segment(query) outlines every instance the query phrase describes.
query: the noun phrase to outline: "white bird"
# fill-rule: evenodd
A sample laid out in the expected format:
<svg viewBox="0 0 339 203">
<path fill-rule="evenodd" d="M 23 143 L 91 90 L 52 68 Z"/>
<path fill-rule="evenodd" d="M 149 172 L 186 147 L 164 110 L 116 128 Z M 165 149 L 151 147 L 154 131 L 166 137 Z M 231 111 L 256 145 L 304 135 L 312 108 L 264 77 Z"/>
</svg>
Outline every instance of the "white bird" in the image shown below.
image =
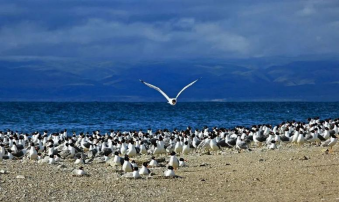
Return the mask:
<svg viewBox="0 0 339 203">
<path fill-rule="evenodd" d="M 329 130 L 326 126 L 324 133 L 323 132 L 323 136 L 326 140 L 330 138 L 330 135 Z"/>
<path fill-rule="evenodd" d="M 158 155 L 162 153 L 162 150 L 161 145 L 159 148 L 157 144 L 154 144 L 154 149 L 152 153 L 154 154 L 152 155 Z"/>
<path fill-rule="evenodd" d="M 106 162 L 110 159 L 108 155 L 105 154 L 104 157 L 104 161 Z"/>
<path fill-rule="evenodd" d="M 126 154 L 130 157 L 132 157 L 136 156 L 137 153 L 134 145 L 132 144 L 134 143 L 129 143 L 128 145 L 128 149 Z"/>
<path fill-rule="evenodd" d="M 139 173 L 142 175 L 149 175 L 151 173 L 149 169 L 147 168 L 148 164 L 147 162 L 144 162 L 141 169 L 140 169 Z"/>
<path fill-rule="evenodd" d="M 236 142 L 236 149 L 242 150 L 243 149 L 248 149 L 248 146 L 246 142 L 241 140 L 240 136 L 238 136 Z"/>
<path fill-rule="evenodd" d="M 17 153 L 18 151 L 17 147 L 15 142 L 13 142 L 13 144 L 11 148 L 11 150 L 13 153 Z"/>
<path fill-rule="evenodd" d="M 81 158 L 77 158 L 75 162 L 73 163 L 76 164 L 84 164 L 84 162 Z"/>
<path fill-rule="evenodd" d="M 276 142 L 275 140 L 271 140 L 270 144 L 269 142 L 267 146 L 268 148 L 269 149 L 273 150 L 277 149 Z"/>
<path fill-rule="evenodd" d="M 138 179 L 138 178 L 142 178 L 139 173 L 138 167 L 134 167 L 133 170 L 133 178 Z"/>
<path fill-rule="evenodd" d="M 164 142 L 162 137 L 159 137 L 159 140 L 157 142 L 157 147 L 159 150 L 161 155 L 162 154 L 166 154 L 166 151 Z"/>
<path fill-rule="evenodd" d="M 175 152 L 179 154 L 182 152 L 183 148 L 183 147 L 179 139 L 178 140 L 175 145 L 174 149 L 174 153 Z"/>
<path fill-rule="evenodd" d="M 185 162 L 187 162 L 182 158 L 180 158 L 179 161 L 179 167 L 186 167 L 187 166 Z"/>
<path fill-rule="evenodd" d="M 3 157 L 5 154 L 5 148 L 3 144 L 0 144 L 0 153 Z"/>
<path fill-rule="evenodd" d="M 329 153 L 330 151 L 330 153 L 334 151 L 332 151 L 333 146 L 337 143 L 338 139 L 334 134 L 332 134 L 330 139 L 329 139 L 322 144 L 323 147 L 330 147 Z"/>
<path fill-rule="evenodd" d="M 150 163 L 149 164 L 150 167 L 158 167 L 159 166 L 157 160 L 156 162 L 154 155 L 151 159 Z"/>
<path fill-rule="evenodd" d="M 172 166 L 168 166 L 168 170 L 165 171 L 164 174 L 165 177 L 174 177 L 175 175 L 174 170 L 173 172 L 173 167 Z"/>
<path fill-rule="evenodd" d="M 177 103 L 177 99 L 182 92 L 189 87 L 199 80 L 200 79 L 197 79 L 186 86 L 179 92 L 175 98 L 170 98 L 159 88 L 151 84 L 145 82 L 141 80 L 139 81 L 141 82 L 149 87 L 154 89 L 158 91 L 167 99 L 169 104 L 171 105 L 175 105 Z"/>
<path fill-rule="evenodd" d="M 138 166 L 135 161 L 136 160 L 132 160 L 131 164 L 133 168 L 138 167 Z"/>
<path fill-rule="evenodd" d="M 140 147 L 140 154 L 147 154 L 147 150 L 145 146 L 143 145 L 145 144 L 141 144 Z"/>
<path fill-rule="evenodd" d="M 50 157 L 48 163 L 49 164 L 55 164 L 56 163 L 53 155 L 48 156 Z"/>
<path fill-rule="evenodd" d="M 305 140 L 303 133 L 304 132 L 299 132 L 299 135 L 297 140 L 297 144 L 300 146 L 302 146 L 304 144 Z"/>
<path fill-rule="evenodd" d="M 271 135 L 273 134 L 274 135 L 273 133 L 269 133 L 269 135 L 267 139 L 266 140 L 266 144 L 268 145 L 272 142 L 270 141 L 274 139 L 275 138 Z"/>
<path fill-rule="evenodd" d="M 169 155 L 171 155 L 168 165 L 174 167 L 172 168 L 177 169 L 179 166 L 179 161 L 175 155 L 177 153 L 173 152 Z"/>
<path fill-rule="evenodd" d="M 277 132 L 276 134 L 275 132 L 275 138 L 274 139 L 275 143 L 279 144 L 281 141 L 280 137 Z"/>
<path fill-rule="evenodd" d="M 75 150 L 73 142 L 72 144 L 70 144 L 68 148 L 71 156 L 74 156 L 75 154 Z"/>
<path fill-rule="evenodd" d="M 30 149 L 28 157 L 32 160 L 37 160 L 38 156 L 38 154 L 33 143 L 31 145 L 31 149 Z"/>
<path fill-rule="evenodd" d="M 81 156 L 77 158 L 75 162 L 73 163 L 76 164 L 85 164 L 84 157 L 84 156 L 82 153 Z"/>
<path fill-rule="evenodd" d="M 14 159 L 13 158 L 13 156 L 10 150 L 8 150 L 7 158 L 10 160 Z"/>
<path fill-rule="evenodd" d="M 83 170 L 83 167 L 81 167 L 77 170 L 73 170 L 73 175 L 76 176 L 83 176 L 88 174 Z"/>
<path fill-rule="evenodd" d="M 121 168 L 123 164 L 123 160 L 120 156 L 119 158 L 119 152 L 115 152 L 114 158 L 113 161 L 114 164 L 113 164 L 116 168 L 117 171 L 117 167 L 121 166 Z"/>
<path fill-rule="evenodd" d="M 199 145 L 197 147 L 198 150 L 203 150 L 207 151 L 210 150 L 210 146 L 209 142 L 210 144 L 210 139 L 205 138 L 205 139 L 201 141 Z"/>
<path fill-rule="evenodd" d="M 121 176 L 127 178 L 132 178 L 137 179 L 142 178 L 140 175 L 138 168 L 139 167 L 134 167 L 133 170 L 133 172 L 127 172 L 123 175 Z"/>
<path fill-rule="evenodd" d="M 184 144 L 182 152 L 185 156 L 186 155 L 190 153 L 190 145 L 189 147 L 188 142 L 187 140 Z"/>
<path fill-rule="evenodd" d="M 126 143 L 122 143 L 121 145 L 120 152 L 122 155 L 125 155 L 128 149 Z"/>
<path fill-rule="evenodd" d="M 292 139 L 292 143 L 297 143 L 297 141 L 299 137 L 299 131 L 295 131 L 295 132 Z"/>
<path fill-rule="evenodd" d="M 217 144 L 215 138 L 212 139 L 211 138 L 209 143 L 211 151 L 216 151 L 220 150 L 220 149 Z"/>
<path fill-rule="evenodd" d="M 133 172 L 133 168 L 131 163 L 129 162 L 129 158 L 127 157 L 125 157 L 124 162 L 122 168 L 122 169 L 125 173 L 128 172 Z"/>
</svg>

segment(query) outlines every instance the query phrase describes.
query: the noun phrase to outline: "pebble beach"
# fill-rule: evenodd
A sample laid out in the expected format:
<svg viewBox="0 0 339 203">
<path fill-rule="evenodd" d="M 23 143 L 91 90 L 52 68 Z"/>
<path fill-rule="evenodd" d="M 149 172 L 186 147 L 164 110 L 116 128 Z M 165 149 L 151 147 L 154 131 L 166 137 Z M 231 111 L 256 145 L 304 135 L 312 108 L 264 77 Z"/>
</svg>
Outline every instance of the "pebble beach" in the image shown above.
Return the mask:
<svg viewBox="0 0 339 203">
<path fill-rule="evenodd" d="M 174 172 L 182 178 L 158 178 L 165 168 L 154 170 L 155 175 L 151 177 L 144 177 L 140 179 L 129 179 L 121 177 L 108 163 L 92 163 L 82 165 L 89 176 L 76 177 L 72 175 L 72 170 L 79 166 L 74 165 L 74 161 L 64 161 L 56 165 L 40 164 L 34 161 L 22 160 L 3 160 L 0 166 L 0 201 L 129 201 L 338 201 L 339 177 L 338 179 L 339 163 L 338 152 L 335 146 L 333 154 L 329 154 L 321 147 L 311 146 L 300 148 L 288 145 L 273 151 L 255 147 L 251 152 L 240 152 L 229 150 L 220 151 L 218 155 L 198 154 L 192 154 L 185 157 L 188 167 L 180 168 Z M 139 156 L 133 160 L 145 159 L 147 157 Z M 167 161 L 169 157 L 163 157 Z"/>
</svg>

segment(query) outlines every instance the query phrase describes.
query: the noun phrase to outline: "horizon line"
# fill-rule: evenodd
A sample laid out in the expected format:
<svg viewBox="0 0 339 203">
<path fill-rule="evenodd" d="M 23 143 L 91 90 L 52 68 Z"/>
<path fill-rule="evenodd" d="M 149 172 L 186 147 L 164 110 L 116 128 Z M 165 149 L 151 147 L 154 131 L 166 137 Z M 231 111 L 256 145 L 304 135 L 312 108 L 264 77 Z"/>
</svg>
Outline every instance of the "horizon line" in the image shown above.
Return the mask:
<svg viewBox="0 0 339 203">
<path fill-rule="evenodd" d="M 58 101 L 38 100 L 5 100 L 1 101 L 0 99 L 0 103 L 9 103 L 13 102 L 20 103 L 167 103 L 163 101 Z M 239 100 L 219 101 L 215 101 L 210 100 L 206 101 L 183 101 L 178 103 L 223 103 L 244 102 L 254 102 L 252 103 L 259 102 L 292 102 L 299 103 L 297 102 L 314 103 L 332 103 L 339 102 L 338 100 L 332 100 L 334 101 L 328 100 L 324 101 L 308 100 Z"/>
</svg>

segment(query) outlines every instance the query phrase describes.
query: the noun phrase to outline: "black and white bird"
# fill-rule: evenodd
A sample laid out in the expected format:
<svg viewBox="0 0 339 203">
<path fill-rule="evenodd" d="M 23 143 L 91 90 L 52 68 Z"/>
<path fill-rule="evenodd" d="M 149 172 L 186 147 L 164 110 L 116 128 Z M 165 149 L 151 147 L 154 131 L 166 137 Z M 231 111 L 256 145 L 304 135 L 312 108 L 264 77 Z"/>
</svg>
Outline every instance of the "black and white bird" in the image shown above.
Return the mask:
<svg viewBox="0 0 339 203">
<path fill-rule="evenodd" d="M 168 169 L 164 172 L 164 176 L 167 177 L 175 177 L 175 172 L 174 174 L 173 167 L 172 166 L 168 166 Z"/>
<path fill-rule="evenodd" d="M 148 175 L 152 172 L 147 168 L 148 165 L 147 161 L 146 163 L 145 161 L 142 165 L 142 167 L 139 172 L 141 175 Z"/>
<path fill-rule="evenodd" d="M 332 153 L 333 151 L 333 149 L 332 149 L 335 144 L 337 143 L 338 139 L 334 134 L 331 134 L 330 137 L 331 138 L 322 143 L 323 148 L 324 147 L 328 147 L 330 148 L 329 152 Z"/>
<path fill-rule="evenodd" d="M 119 156 L 119 152 L 115 152 L 114 155 L 115 153 L 113 161 L 113 166 L 114 164 L 116 171 L 119 166 L 120 166 L 122 171 L 122 166 L 124 163 L 124 159 Z"/>
<path fill-rule="evenodd" d="M 179 158 L 179 167 L 186 167 L 187 166 L 185 162 L 187 161 L 182 158 Z"/>
<path fill-rule="evenodd" d="M 88 174 L 83 170 L 83 167 L 78 168 L 80 169 L 76 169 L 72 171 L 74 177 L 75 176 L 84 176 Z"/>
<path fill-rule="evenodd" d="M 125 173 L 128 172 L 133 172 L 133 167 L 131 163 L 129 161 L 129 157 L 127 156 L 125 156 L 123 166 L 122 164 L 122 169 Z"/>
<path fill-rule="evenodd" d="M 153 157 L 152 155 L 151 160 L 149 164 L 150 167 L 158 167 L 159 165 L 154 156 Z"/>
<path fill-rule="evenodd" d="M 139 81 L 141 82 L 149 87 L 154 89 L 158 91 L 167 99 L 169 104 L 171 105 L 175 105 L 177 102 L 177 100 L 180 94 L 186 89 L 191 86 L 200 79 L 197 79 L 186 86 L 179 92 L 175 98 L 169 98 L 165 92 L 164 92 L 159 88 L 151 84 L 147 83 L 142 80 Z"/>
<path fill-rule="evenodd" d="M 171 155 L 168 165 L 174 167 L 172 168 L 177 169 L 179 166 L 179 161 L 175 155 L 177 154 L 174 152 L 173 152 L 169 155 Z"/>
</svg>

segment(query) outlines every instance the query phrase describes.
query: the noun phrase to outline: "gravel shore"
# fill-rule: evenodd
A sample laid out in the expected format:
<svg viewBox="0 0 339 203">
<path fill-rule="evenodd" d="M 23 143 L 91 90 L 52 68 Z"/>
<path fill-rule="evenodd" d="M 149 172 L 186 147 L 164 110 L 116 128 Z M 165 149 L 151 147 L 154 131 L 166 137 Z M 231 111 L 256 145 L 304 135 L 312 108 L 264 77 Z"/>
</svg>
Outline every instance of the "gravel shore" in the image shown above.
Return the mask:
<svg viewBox="0 0 339 203">
<path fill-rule="evenodd" d="M 136 179 L 138 180 L 121 178 L 113 169 L 113 167 L 103 163 L 84 164 L 84 170 L 90 175 L 86 177 L 73 177 L 71 171 L 80 166 L 74 165 L 74 161 L 65 161 L 61 163 L 65 168 L 55 165 L 42 165 L 35 162 L 24 163 L 20 160 L 7 161 L 3 160 L 0 166 L 0 201 L 339 201 L 338 191 L 339 187 L 339 155 L 337 151 L 332 154 L 326 154 L 323 147 L 305 147 L 301 148 L 286 147 L 273 151 L 268 151 L 264 149 L 255 149 L 251 152 L 238 153 L 231 151 L 220 152 L 219 155 L 204 155 L 194 154 L 182 157 L 188 160 L 189 167 L 184 167 L 174 172 L 183 178 L 170 179 L 150 178 Z M 154 172 L 158 175 L 162 175 L 163 168 Z"/>
</svg>

